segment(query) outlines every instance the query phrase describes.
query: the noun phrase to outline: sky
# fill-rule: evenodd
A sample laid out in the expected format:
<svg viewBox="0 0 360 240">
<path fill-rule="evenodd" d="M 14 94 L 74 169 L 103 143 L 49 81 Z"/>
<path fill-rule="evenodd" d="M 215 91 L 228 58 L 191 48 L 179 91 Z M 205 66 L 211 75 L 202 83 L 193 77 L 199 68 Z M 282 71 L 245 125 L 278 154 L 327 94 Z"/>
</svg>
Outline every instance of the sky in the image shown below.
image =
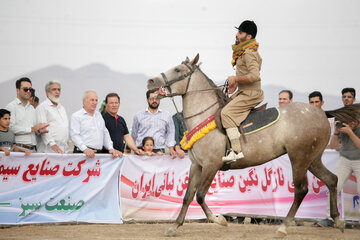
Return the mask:
<svg viewBox="0 0 360 240">
<path fill-rule="evenodd" d="M 116 71 L 127 73 L 142 73 L 150 77 L 181 63 L 186 57 L 193 58 L 199 52 L 202 69 L 216 83 L 223 83 L 227 77 L 236 73 L 231 65 L 232 50 L 231 46 L 235 41 L 236 27 L 244 20 L 254 20 L 258 27 L 258 34 L 256 38 L 260 45 L 259 52 L 263 59 L 261 73 L 262 85 L 280 85 L 295 91 L 308 92 L 319 90 L 326 94 L 339 95 L 342 87 L 353 87 L 359 91 L 360 21 L 360 1 L 352 0 L 292 0 L 254 0 L 250 1 L 232 0 L 219 1 L 215 0 L 130 0 L 0 0 L 0 82 L 9 80 L 23 74 L 56 64 L 75 69 L 93 63 L 102 63 Z"/>
</svg>

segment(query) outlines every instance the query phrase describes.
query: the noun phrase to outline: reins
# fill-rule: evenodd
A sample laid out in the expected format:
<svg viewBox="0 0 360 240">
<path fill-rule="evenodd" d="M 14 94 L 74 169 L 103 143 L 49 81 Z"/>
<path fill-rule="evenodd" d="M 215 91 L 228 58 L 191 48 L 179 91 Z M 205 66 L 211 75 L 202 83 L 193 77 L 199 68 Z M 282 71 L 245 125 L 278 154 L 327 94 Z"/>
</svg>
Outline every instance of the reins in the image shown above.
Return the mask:
<svg viewBox="0 0 360 240">
<path fill-rule="evenodd" d="M 225 88 L 226 90 L 228 86 L 226 83 L 223 85 L 218 86 L 215 88 L 197 90 L 189 91 L 188 90 L 192 75 L 196 70 L 199 66 L 195 65 L 191 68 L 186 62 L 182 62 L 190 71 L 183 75 L 177 78 L 172 80 L 168 80 L 168 79 L 163 71 L 161 74 L 166 84 L 162 87 L 168 89 L 168 90 L 170 94 L 166 94 L 167 97 L 171 97 L 173 103 L 176 110 L 178 116 L 180 120 L 185 120 L 199 115 L 206 112 L 208 110 L 220 102 L 217 101 L 205 109 L 197 113 L 190 116 L 185 117 L 181 117 L 176 104 L 174 100 L 174 96 L 181 96 L 190 93 L 194 93 L 206 91 L 214 91 L 218 90 L 218 88 L 222 86 L 224 91 Z M 181 94 L 173 94 L 170 87 L 173 84 L 186 78 L 187 77 L 188 77 L 188 79 L 186 87 L 185 92 Z M 183 129 L 187 129 L 185 126 L 183 121 L 181 121 L 181 122 Z"/>
</svg>

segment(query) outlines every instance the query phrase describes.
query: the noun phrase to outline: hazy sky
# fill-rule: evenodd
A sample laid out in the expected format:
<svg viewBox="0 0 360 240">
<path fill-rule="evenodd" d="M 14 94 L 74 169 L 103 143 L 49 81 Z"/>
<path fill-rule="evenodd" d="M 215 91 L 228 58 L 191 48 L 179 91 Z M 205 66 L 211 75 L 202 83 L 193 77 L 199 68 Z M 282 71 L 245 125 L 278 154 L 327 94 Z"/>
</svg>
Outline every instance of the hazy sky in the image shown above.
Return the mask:
<svg viewBox="0 0 360 240">
<path fill-rule="evenodd" d="M 338 95 L 343 87 L 351 86 L 360 91 L 359 75 L 360 37 L 360 1 L 354 0 L 323 1 L 309 0 L 271 0 L 248 1 L 234 0 L 225 1 L 213 0 L 128 0 L 0 0 L 0 82 L 8 80 L 22 74 L 55 64 L 61 65 L 75 69 L 94 62 L 102 63 L 119 72 L 132 73 L 143 73 L 149 76 L 157 75 L 179 63 L 188 55 L 191 59 L 199 52 L 203 71 L 216 82 L 223 82 L 227 76 L 235 73 L 230 64 L 232 54 L 231 45 L 233 44 L 237 26 L 244 20 L 249 19 L 254 20 L 258 26 L 257 40 L 260 44 L 259 51 L 263 59 L 263 65 L 261 73 L 263 84 L 282 85 L 293 90 L 305 92 L 319 90 L 324 93 Z"/>
</svg>

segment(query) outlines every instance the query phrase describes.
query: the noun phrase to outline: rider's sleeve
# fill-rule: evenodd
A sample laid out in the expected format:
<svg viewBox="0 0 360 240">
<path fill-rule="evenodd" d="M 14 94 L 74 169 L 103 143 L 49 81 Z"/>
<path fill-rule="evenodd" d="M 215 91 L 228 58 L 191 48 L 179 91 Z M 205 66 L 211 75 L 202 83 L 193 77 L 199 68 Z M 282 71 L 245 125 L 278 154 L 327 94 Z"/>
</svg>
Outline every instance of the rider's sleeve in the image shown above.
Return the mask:
<svg viewBox="0 0 360 240">
<path fill-rule="evenodd" d="M 246 75 L 251 82 L 261 81 L 260 80 L 260 74 L 261 62 L 261 58 L 257 52 L 247 52 L 247 53 L 243 55 L 243 58 L 248 70 L 248 74 L 246 74 Z"/>
</svg>

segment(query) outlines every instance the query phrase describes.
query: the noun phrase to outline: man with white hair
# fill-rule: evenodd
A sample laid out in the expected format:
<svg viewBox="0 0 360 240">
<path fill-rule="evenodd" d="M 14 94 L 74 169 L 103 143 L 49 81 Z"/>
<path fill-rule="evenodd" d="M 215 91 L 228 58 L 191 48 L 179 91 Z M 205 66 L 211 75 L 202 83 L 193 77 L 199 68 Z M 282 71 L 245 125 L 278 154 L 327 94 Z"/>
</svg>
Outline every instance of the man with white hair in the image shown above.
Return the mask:
<svg viewBox="0 0 360 240">
<path fill-rule="evenodd" d="M 90 90 L 85 92 L 83 99 L 83 108 L 76 112 L 72 114 L 70 122 L 70 136 L 75 147 L 74 149 L 74 153 L 85 153 L 86 156 L 90 158 L 94 158 L 96 153 L 100 153 L 104 146 L 113 156 L 113 158 L 122 156 L 121 152 L 113 148 L 113 143 L 110 137 L 109 133 L 102 116 L 96 109 L 98 102 L 98 98 L 96 92 Z"/>
<path fill-rule="evenodd" d="M 69 137 L 69 129 L 68 118 L 64 106 L 60 104 L 60 100 L 61 86 L 60 82 L 56 81 L 49 81 L 45 86 L 45 90 L 47 99 L 38 106 L 36 110 L 37 114 L 37 122 L 49 123 L 48 132 L 42 134 L 39 142 L 38 140 L 38 152 L 49 153 L 68 153 L 69 151 L 68 141 Z"/>
</svg>

